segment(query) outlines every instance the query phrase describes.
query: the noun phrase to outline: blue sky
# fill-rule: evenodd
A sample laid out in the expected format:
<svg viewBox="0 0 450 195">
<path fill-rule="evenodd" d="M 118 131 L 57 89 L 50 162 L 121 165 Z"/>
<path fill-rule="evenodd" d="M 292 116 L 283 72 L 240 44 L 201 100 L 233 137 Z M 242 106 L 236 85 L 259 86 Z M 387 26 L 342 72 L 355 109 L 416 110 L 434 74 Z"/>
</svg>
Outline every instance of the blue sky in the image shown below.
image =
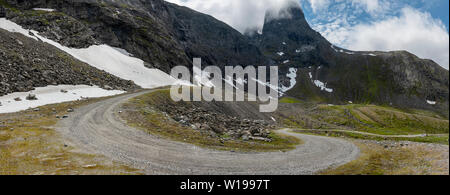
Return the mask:
<svg viewBox="0 0 450 195">
<path fill-rule="evenodd" d="M 384 13 L 383 17 L 399 14 L 399 9 L 403 8 L 408 6 L 423 12 L 427 12 L 431 14 L 433 18 L 437 19 L 442 21 L 448 32 L 449 26 L 449 0 L 391 0 L 385 1 L 391 4 L 388 10 L 392 13 Z M 340 10 L 342 3 L 350 4 L 354 4 L 355 1 L 334 1 L 330 0 L 328 3 L 324 3 L 323 7 L 327 9 L 328 12 L 335 12 L 339 11 L 350 12 L 355 12 L 356 9 L 359 9 L 355 6 L 347 6 L 345 10 Z M 300 1 L 303 9 L 308 20 L 312 20 L 318 18 L 320 14 L 324 14 L 320 12 L 316 13 L 312 10 L 312 1 Z M 371 17 L 371 15 L 366 12 L 363 12 L 359 14 L 354 14 L 359 17 L 354 19 L 355 21 L 366 22 L 373 20 L 379 19 L 379 17 Z M 368 0 L 371 1 L 376 1 L 381 2 L 384 0 Z M 327 2 L 326 0 L 324 1 L 317 1 L 320 2 Z"/>
<path fill-rule="evenodd" d="M 432 59 L 447 70 L 449 66 L 449 0 L 165 0 L 170 2 L 189 7 L 193 9 L 210 15 L 228 24 L 242 33 L 263 29 L 265 12 L 270 11 L 276 14 L 293 3 L 301 6 L 311 27 L 319 32 L 333 44 L 337 46 L 356 51 L 383 51 L 406 50 L 421 58 Z"/>
<path fill-rule="evenodd" d="M 449 0 L 301 0 L 300 3 L 305 13 L 306 18 L 313 28 L 318 31 L 332 43 L 341 47 L 353 50 L 385 51 L 406 50 L 422 58 L 432 59 L 448 70 L 449 64 Z"/>
</svg>

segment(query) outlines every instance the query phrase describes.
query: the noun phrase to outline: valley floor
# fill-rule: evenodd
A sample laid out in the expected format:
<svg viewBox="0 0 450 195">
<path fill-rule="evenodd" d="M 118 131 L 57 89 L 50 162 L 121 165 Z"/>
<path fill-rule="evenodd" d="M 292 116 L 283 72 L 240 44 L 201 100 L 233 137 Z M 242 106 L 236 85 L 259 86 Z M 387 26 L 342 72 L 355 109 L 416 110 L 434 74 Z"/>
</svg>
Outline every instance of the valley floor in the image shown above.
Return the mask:
<svg viewBox="0 0 450 195">
<path fill-rule="evenodd" d="M 287 129 L 277 132 L 302 139 L 302 144 L 293 149 L 274 152 L 248 152 L 229 149 L 220 151 L 184 143 L 183 140 L 171 141 L 164 136 L 126 126 L 121 116 L 123 113 L 120 106 L 131 98 L 148 93 L 148 91 L 131 94 L 126 94 L 108 98 L 93 99 L 50 105 L 11 114 L 0 114 L 0 174 L 168 174 L 342 174 L 346 175 L 357 174 L 369 175 L 376 174 L 449 174 L 448 138 L 447 145 L 428 143 L 409 142 L 394 140 L 373 140 L 369 137 L 364 139 L 339 134 L 310 132 L 295 133 Z"/>
</svg>

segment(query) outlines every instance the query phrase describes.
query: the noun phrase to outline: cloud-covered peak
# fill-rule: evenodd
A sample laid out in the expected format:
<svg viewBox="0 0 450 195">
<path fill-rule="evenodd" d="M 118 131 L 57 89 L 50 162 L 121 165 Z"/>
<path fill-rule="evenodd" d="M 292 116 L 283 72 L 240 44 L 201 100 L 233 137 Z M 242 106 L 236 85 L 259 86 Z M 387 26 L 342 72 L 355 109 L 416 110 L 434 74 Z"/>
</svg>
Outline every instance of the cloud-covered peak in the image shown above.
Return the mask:
<svg viewBox="0 0 450 195">
<path fill-rule="evenodd" d="M 449 65 L 449 39 L 448 30 L 439 19 L 433 18 L 426 10 L 419 8 L 429 6 L 430 3 L 444 0 L 430 0 L 426 1 L 420 0 L 413 1 L 409 0 L 285 0 L 165 0 L 170 2 L 189 7 L 200 12 L 208 14 L 228 24 L 242 33 L 261 31 L 264 25 L 266 13 L 275 18 L 292 17 L 285 9 L 292 6 L 301 6 L 311 26 L 320 33 L 332 43 L 341 47 L 354 50 L 379 50 L 383 51 L 398 50 L 406 50 L 413 53 L 422 58 L 431 59 L 447 69 Z"/>
<path fill-rule="evenodd" d="M 289 17 L 283 10 L 294 5 L 300 7 L 299 0 L 166 0 L 166 1 L 185 6 L 200 12 L 211 15 L 220 20 L 226 23 L 242 33 L 255 30 L 262 30 L 264 23 L 266 14 L 268 11 L 273 18 L 283 17 Z"/>
</svg>

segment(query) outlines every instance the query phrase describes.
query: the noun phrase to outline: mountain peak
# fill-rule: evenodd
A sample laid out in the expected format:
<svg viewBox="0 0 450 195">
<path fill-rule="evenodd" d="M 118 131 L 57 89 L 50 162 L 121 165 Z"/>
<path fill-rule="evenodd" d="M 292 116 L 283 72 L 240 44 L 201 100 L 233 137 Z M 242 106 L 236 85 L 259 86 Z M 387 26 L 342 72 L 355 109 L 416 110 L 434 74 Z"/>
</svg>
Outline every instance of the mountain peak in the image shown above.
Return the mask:
<svg viewBox="0 0 450 195">
<path fill-rule="evenodd" d="M 265 19 L 265 23 L 268 23 L 274 20 L 287 19 L 296 20 L 301 19 L 299 20 L 305 19 L 305 17 L 303 11 L 299 5 L 297 4 L 291 4 L 286 7 L 286 8 L 276 11 L 270 10 L 266 12 Z"/>
</svg>

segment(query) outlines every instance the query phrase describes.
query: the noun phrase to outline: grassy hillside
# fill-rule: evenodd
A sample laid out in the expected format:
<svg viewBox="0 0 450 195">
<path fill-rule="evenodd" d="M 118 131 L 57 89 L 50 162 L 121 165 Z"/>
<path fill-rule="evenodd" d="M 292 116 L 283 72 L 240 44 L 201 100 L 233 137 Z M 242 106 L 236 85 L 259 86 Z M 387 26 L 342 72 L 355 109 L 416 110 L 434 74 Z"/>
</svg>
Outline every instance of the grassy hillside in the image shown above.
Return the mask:
<svg viewBox="0 0 450 195">
<path fill-rule="evenodd" d="M 360 104 L 338 105 L 328 105 L 322 104 L 318 105 L 311 103 L 303 103 L 299 101 L 293 101 L 292 98 L 284 98 L 280 101 L 281 105 L 278 114 L 284 126 L 302 129 L 317 130 L 346 130 L 363 132 L 384 135 L 404 135 L 427 134 L 449 134 L 449 120 L 443 116 L 430 111 L 418 110 L 404 110 L 386 106 L 366 105 Z"/>
</svg>

